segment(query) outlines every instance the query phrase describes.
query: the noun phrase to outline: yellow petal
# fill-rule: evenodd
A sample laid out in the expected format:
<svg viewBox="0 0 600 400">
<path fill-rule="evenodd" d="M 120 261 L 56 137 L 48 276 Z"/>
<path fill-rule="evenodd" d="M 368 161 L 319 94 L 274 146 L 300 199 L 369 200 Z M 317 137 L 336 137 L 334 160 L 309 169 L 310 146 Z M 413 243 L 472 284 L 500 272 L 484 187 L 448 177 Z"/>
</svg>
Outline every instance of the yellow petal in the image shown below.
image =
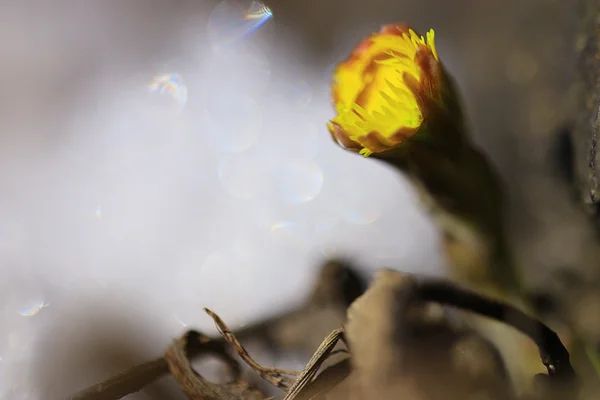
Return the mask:
<svg viewBox="0 0 600 400">
<path fill-rule="evenodd" d="M 423 122 L 423 114 L 413 88 L 408 86 L 405 77 L 414 77 L 412 81 L 421 82 L 423 72 L 416 59 L 417 49 L 426 48 L 438 62 L 433 29 L 426 33 L 426 37 L 420 36 L 412 29 L 405 29 L 398 25 L 390 25 L 380 33 L 372 35 L 361 43 L 347 60 L 338 65 L 334 72 L 333 95 L 335 107 L 338 114 L 333 120 L 352 140 L 365 147 L 361 153 L 366 156 L 387 146 L 396 146 L 403 136 L 396 133 L 407 130 L 416 132 Z M 373 137 L 382 144 L 373 148 Z"/>
</svg>

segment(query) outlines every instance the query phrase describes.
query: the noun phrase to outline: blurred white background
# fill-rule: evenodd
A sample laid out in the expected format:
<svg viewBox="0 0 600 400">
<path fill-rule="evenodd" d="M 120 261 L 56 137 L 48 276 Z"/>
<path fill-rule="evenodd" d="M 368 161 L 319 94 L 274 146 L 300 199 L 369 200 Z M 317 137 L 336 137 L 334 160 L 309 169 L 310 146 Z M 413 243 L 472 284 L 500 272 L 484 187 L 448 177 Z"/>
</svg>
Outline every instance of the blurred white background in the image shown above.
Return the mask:
<svg viewBox="0 0 600 400">
<path fill-rule="evenodd" d="M 331 142 L 325 124 L 334 115 L 327 94 L 333 64 L 343 59 L 360 35 L 339 35 L 334 44 L 340 53 L 315 59 L 298 34 L 257 2 L 209 1 L 110 0 L 104 1 L 35 0 L 27 2 L 3 2 L 0 16 L 1 84 L 0 111 L 0 398 L 5 399 L 60 399 L 139 362 L 154 358 L 187 324 L 212 334 L 212 323 L 201 307 L 211 307 L 233 327 L 282 312 L 300 303 L 310 290 L 322 259 L 340 254 L 355 257 L 368 274 L 382 266 L 435 274 L 443 269 L 436 231 L 417 206 L 416 197 L 401 176 L 375 161 L 344 151 Z M 150 399 L 149 394 L 139 393 L 127 399 Z"/>
</svg>

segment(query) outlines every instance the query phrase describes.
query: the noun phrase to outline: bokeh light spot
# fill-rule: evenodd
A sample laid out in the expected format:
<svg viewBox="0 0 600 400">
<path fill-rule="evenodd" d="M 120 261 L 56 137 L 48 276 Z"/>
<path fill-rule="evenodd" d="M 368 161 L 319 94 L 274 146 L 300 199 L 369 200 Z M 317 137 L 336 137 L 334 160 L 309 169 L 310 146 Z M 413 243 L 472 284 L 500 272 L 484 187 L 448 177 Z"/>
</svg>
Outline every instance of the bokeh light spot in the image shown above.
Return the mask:
<svg viewBox="0 0 600 400">
<path fill-rule="evenodd" d="M 102 210 L 100 205 L 98 205 L 95 210 L 94 214 L 97 219 L 101 220 L 102 218 Z"/>
<path fill-rule="evenodd" d="M 157 93 L 170 96 L 181 106 L 184 106 L 187 102 L 188 96 L 188 92 L 187 88 L 184 84 L 182 76 L 177 73 L 173 73 L 169 74 L 166 74 L 154 76 L 152 80 L 148 84 L 149 91 L 153 93 Z"/>
<path fill-rule="evenodd" d="M 311 102 L 313 98 L 313 90 L 311 86 L 305 81 L 301 80 L 302 81 L 296 82 L 286 91 L 290 99 L 295 106 L 302 109 L 307 107 Z"/>
<path fill-rule="evenodd" d="M 249 37 L 271 19 L 272 13 L 270 9 L 262 3 L 258 1 L 240 0 L 224 0 L 216 6 L 209 17 L 208 26 L 208 33 L 212 46 L 218 49 L 239 44 Z"/>
<path fill-rule="evenodd" d="M 295 203 L 307 202 L 313 200 L 320 192 L 322 188 L 324 180 L 324 176 L 322 171 L 318 164 L 311 160 L 294 160 L 280 164 L 276 171 L 276 182 L 277 188 L 281 196 L 287 201 Z"/>
<path fill-rule="evenodd" d="M 263 119 L 261 109 L 256 101 L 247 95 L 228 93 L 223 93 L 214 97 L 207 105 L 207 122 L 205 127 L 212 138 L 216 143 L 220 150 L 228 152 L 240 152 L 249 148 L 257 139 L 263 128 Z"/>
<path fill-rule="evenodd" d="M 347 222 L 354 224 L 360 225 L 364 225 L 372 223 L 378 220 L 382 215 L 383 211 L 374 207 L 370 209 L 354 209 L 348 208 L 344 210 L 344 215 Z"/>
<path fill-rule="evenodd" d="M 283 222 L 278 222 L 272 225 L 270 229 L 271 233 L 277 240 L 282 241 L 284 245 L 300 252 L 307 252 L 312 246 L 309 229 L 306 225 L 291 221 L 281 221 Z"/>
<path fill-rule="evenodd" d="M 42 309 L 47 307 L 50 305 L 49 304 L 41 300 L 19 311 L 19 314 L 23 316 L 27 316 L 29 317 L 37 315 Z"/>
<path fill-rule="evenodd" d="M 261 187 L 263 172 L 263 166 L 253 157 L 229 157 L 222 160 L 219 166 L 218 173 L 220 184 L 227 193 L 236 198 L 247 200 L 251 200 L 256 197 Z"/>
<path fill-rule="evenodd" d="M 264 95 L 268 90 L 272 77 L 271 64 L 264 52 L 258 45 L 249 45 L 236 48 L 230 51 L 225 51 L 215 52 L 207 61 L 207 68 L 204 77 L 206 86 L 212 88 L 217 84 L 215 92 L 223 93 L 221 92 L 243 93 L 256 98 Z"/>
</svg>

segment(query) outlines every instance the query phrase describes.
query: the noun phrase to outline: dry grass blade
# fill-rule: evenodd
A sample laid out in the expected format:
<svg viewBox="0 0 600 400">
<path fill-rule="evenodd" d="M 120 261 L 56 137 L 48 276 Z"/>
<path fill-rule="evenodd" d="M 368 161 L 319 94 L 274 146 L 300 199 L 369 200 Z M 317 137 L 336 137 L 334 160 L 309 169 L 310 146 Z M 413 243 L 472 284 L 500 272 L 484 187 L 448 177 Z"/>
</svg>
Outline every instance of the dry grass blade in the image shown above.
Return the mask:
<svg viewBox="0 0 600 400">
<path fill-rule="evenodd" d="M 295 375 L 299 374 L 295 371 L 286 370 L 262 366 L 253 360 L 248 353 L 225 323 L 215 313 L 205 307 L 204 310 L 214 321 L 219 331 L 225 340 L 233 347 L 236 352 L 244 361 L 251 368 L 262 378 L 273 385 L 287 392 L 295 380 L 285 375 Z"/>
<path fill-rule="evenodd" d="M 312 381 L 305 385 L 299 393 L 295 395 L 294 400 L 304 400 L 323 399 L 323 397 L 332 394 L 339 397 L 339 393 L 344 391 L 344 383 L 352 381 L 350 377 L 352 372 L 351 357 L 347 357 L 323 369 Z M 330 354 L 333 355 L 334 351 Z"/>
<path fill-rule="evenodd" d="M 283 400 L 293 400 L 297 398 L 303 390 L 305 388 L 309 385 L 323 363 L 331 354 L 340 339 L 344 340 L 344 329 L 336 329 L 325 339 L 311 358 L 305 368 L 300 373 L 290 389 L 289 390 Z"/>
</svg>

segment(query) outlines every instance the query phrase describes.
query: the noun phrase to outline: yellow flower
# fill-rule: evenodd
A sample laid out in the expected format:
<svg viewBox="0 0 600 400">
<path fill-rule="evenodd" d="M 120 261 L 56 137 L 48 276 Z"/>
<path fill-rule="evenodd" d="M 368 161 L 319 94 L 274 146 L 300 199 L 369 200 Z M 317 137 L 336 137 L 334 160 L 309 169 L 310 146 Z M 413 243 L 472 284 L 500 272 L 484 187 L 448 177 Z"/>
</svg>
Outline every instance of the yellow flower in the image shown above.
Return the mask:
<svg viewBox="0 0 600 400">
<path fill-rule="evenodd" d="M 432 101 L 440 98 L 441 74 L 442 69 L 437 54 L 434 39 L 434 31 L 430 30 L 425 37 L 419 35 L 404 25 L 393 24 L 384 26 L 378 33 L 373 34 L 358 45 L 348 59 L 339 64 L 335 69 L 331 95 L 338 115 L 327 125 L 333 139 L 345 148 L 360 152 L 364 157 L 394 148 L 417 133 L 427 118 L 429 105 Z"/>
</svg>

